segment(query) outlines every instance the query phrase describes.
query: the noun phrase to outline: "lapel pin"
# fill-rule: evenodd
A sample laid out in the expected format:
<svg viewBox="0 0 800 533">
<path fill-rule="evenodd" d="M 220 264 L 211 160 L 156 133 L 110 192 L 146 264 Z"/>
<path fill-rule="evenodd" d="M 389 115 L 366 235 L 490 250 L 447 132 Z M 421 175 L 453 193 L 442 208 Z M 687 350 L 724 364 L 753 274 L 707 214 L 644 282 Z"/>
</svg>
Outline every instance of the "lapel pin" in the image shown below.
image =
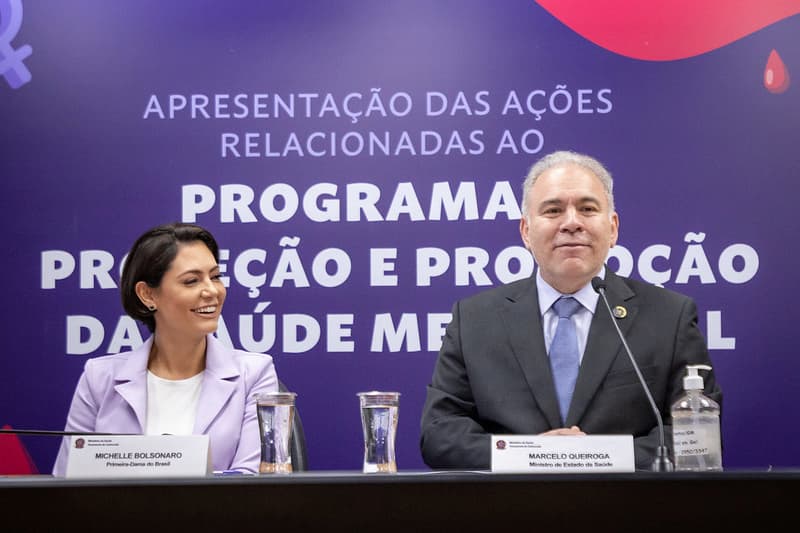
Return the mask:
<svg viewBox="0 0 800 533">
<path fill-rule="evenodd" d="M 613 310 L 613 314 L 615 318 L 621 319 L 626 317 L 627 315 L 627 311 L 625 307 L 621 306 L 615 306 Z"/>
</svg>

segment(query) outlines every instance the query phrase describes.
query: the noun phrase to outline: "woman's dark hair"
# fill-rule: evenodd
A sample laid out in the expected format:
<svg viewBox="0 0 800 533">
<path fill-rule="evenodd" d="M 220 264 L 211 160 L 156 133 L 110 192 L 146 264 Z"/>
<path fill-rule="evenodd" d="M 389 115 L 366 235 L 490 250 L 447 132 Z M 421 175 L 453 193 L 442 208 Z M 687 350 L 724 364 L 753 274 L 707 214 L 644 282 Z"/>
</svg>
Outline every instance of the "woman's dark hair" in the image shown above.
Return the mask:
<svg viewBox="0 0 800 533">
<path fill-rule="evenodd" d="M 203 242 L 213 254 L 215 261 L 219 262 L 219 250 L 215 239 L 208 231 L 196 225 L 183 223 L 172 223 L 155 227 L 147 231 L 136 240 L 127 256 L 120 282 L 122 305 L 129 316 L 144 323 L 152 334 L 155 330 L 154 311 L 149 310 L 136 294 L 136 284 L 143 280 L 151 288 L 159 287 L 164 275 L 177 255 L 179 243 Z"/>
</svg>

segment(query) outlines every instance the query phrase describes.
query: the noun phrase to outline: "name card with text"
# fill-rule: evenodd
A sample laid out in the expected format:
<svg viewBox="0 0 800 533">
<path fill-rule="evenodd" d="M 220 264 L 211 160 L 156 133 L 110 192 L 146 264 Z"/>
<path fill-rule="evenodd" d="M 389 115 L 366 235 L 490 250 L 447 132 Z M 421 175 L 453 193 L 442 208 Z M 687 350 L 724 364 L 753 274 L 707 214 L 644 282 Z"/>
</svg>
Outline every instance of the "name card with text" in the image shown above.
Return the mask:
<svg viewBox="0 0 800 533">
<path fill-rule="evenodd" d="M 635 472 L 634 448 L 632 435 L 543 436 L 539 435 L 491 435 L 491 472 L 519 473 L 524 472 L 554 473 L 621 472 Z"/>
<path fill-rule="evenodd" d="M 209 439 L 207 435 L 160 435 L 90 436 L 71 436 L 65 478 L 117 478 L 140 477 L 187 477 L 204 476 L 210 473 Z"/>
</svg>

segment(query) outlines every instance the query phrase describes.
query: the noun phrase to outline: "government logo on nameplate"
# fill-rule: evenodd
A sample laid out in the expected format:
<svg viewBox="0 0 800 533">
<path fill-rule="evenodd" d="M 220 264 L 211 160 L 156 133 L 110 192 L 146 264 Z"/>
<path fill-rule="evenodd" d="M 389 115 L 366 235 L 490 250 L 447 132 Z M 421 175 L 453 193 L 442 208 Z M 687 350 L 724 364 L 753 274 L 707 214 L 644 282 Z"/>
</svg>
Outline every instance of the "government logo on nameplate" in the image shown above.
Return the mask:
<svg viewBox="0 0 800 533">
<path fill-rule="evenodd" d="M 69 451 L 65 477 L 70 478 L 184 477 L 204 476 L 210 473 L 209 439 L 207 435 L 157 435 L 91 436 L 70 436 Z"/>
<path fill-rule="evenodd" d="M 519 473 L 526 472 L 551 473 L 579 473 L 596 472 L 600 473 L 621 472 L 635 472 L 635 465 L 633 447 L 633 439 L 631 435 L 546 436 L 539 435 L 491 435 L 491 472 Z"/>
</svg>

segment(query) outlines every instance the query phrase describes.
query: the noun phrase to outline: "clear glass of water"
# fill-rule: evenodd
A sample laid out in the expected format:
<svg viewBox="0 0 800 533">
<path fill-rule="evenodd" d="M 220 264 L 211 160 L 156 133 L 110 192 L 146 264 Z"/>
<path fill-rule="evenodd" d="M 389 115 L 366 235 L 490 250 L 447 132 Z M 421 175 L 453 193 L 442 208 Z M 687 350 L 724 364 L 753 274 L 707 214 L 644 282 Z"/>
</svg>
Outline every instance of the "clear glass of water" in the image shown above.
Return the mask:
<svg viewBox="0 0 800 533">
<path fill-rule="evenodd" d="M 360 404 L 365 453 L 364 454 L 363 473 L 393 473 L 397 471 L 395 456 L 395 441 L 397 429 L 400 392 L 388 392 L 373 391 L 358 393 Z"/>
<path fill-rule="evenodd" d="M 257 395 L 257 411 L 260 431 L 261 455 L 259 470 L 259 474 L 286 473 L 292 473 L 291 452 L 290 446 L 294 414 L 296 394 L 291 392 L 270 392 Z"/>
</svg>

